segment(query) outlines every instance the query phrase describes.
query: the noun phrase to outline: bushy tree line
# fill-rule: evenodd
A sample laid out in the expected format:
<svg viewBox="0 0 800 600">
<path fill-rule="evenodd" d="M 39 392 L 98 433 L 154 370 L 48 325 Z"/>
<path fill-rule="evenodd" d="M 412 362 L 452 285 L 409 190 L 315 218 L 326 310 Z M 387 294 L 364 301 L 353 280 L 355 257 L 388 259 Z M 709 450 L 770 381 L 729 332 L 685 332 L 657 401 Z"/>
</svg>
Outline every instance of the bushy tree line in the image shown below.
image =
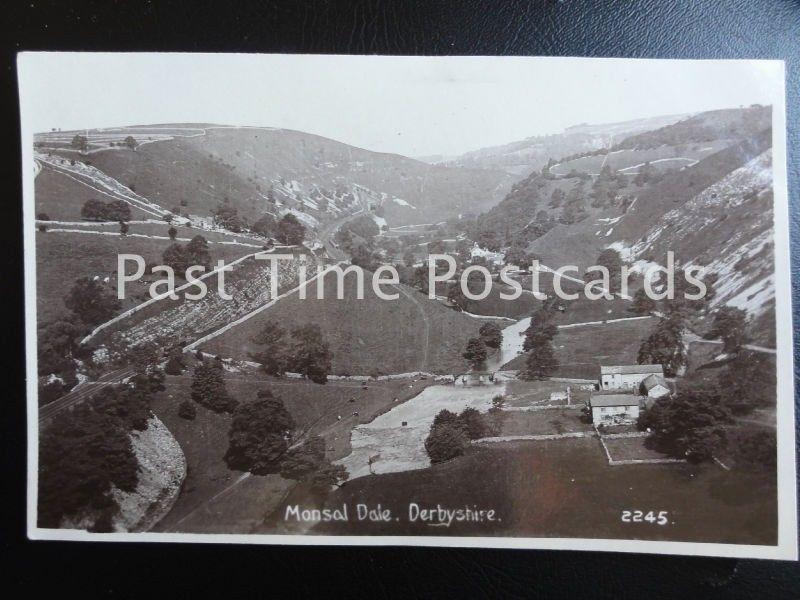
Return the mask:
<svg viewBox="0 0 800 600">
<path fill-rule="evenodd" d="M 92 529 L 98 531 L 110 531 L 112 519 L 119 510 L 111 493 L 113 488 L 131 493 L 137 486 L 139 466 L 131 445 L 130 432 L 145 430 L 150 417 L 149 398 L 153 390 L 150 378 L 138 378 L 133 383 L 105 388 L 83 403 L 68 411 L 59 414 L 41 432 L 39 452 L 39 525 L 43 527 L 58 527 L 64 518 L 80 519 L 85 516 L 94 522 Z"/>
<path fill-rule="evenodd" d="M 208 269 L 211 262 L 211 257 L 207 240 L 201 235 L 196 235 L 189 242 L 184 245 L 176 242 L 167 247 L 162 255 L 162 263 L 170 267 L 175 271 L 176 275 L 185 276 L 186 271 L 190 266 L 201 265 Z"/>
<path fill-rule="evenodd" d="M 271 375 L 282 376 L 287 372 L 299 373 L 316 383 L 325 383 L 331 370 L 332 355 L 329 345 L 324 339 L 321 329 L 318 325 L 310 324 L 295 327 L 290 330 L 285 329 L 274 321 L 269 321 L 251 340 L 260 348 L 251 354 L 252 359 L 261 364 L 264 371 Z"/>
<path fill-rule="evenodd" d="M 522 349 L 527 353 L 525 366 L 520 375 L 523 379 L 532 380 L 540 380 L 551 376 L 559 366 L 551 342 L 559 330 L 553 322 L 554 309 L 551 302 L 546 302 L 532 314 L 530 325 L 525 332 L 525 338 Z"/>
<path fill-rule="evenodd" d="M 346 472 L 343 466 L 334 466 L 326 458 L 324 438 L 316 436 L 291 446 L 293 430 L 296 424 L 281 399 L 268 390 L 261 390 L 254 401 L 241 403 L 234 410 L 229 433 L 229 446 L 224 458 L 230 468 L 260 475 L 280 473 L 282 477 L 299 481 L 307 485 L 313 494 L 323 493 L 346 478 Z"/>
<path fill-rule="evenodd" d="M 432 463 L 444 462 L 463 454 L 471 441 L 487 436 L 490 431 L 490 427 L 485 416 L 476 409 L 470 407 L 457 414 L 445 409 L 439 412 L 435 417 L 425 442 L 425 449 Z"/>
<path fill-rule="evenodd" d="M 90 199 L 86 201 L 81 209 L 81 217 L 86 220 L 95 221 L 112 221 L 123 222 L 131 220 L 131 210 L 130 205 L 121 200 L 113 200 L 106 202 L 96 199 Z"/>
</svg>

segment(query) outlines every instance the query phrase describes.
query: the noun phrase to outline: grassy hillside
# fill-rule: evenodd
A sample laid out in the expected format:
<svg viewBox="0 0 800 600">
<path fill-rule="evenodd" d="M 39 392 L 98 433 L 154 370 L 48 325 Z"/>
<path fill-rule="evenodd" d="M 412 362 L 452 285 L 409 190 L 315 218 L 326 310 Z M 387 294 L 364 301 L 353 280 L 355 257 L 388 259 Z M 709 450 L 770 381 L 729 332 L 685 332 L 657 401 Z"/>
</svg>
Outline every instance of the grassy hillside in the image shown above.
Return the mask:
<svg viewBox="0 0 800 600">
<path fill-rule="evenodd" d="M 170 512 L 156 527 L 156 531 L 250 533 L 263 524 L 265 516 L 275 508 L 294 485 L 293 481 L 284 479 L 277 475 L 242 477 L 243 473 L 230 470 L 223 459 L 228 443 L 230 416 L 214 413 L 196 404 L 197 418 L 191 421 L 178 417 L 178 406 L 190 397 L 191 370 L 180 376 L 166 376 L 165 390 L 153 399 L 152 408 L 178 441 L 187 459 L 187 476 L 180 496 Z M 304 435 L 320 435 L 325 439 L 328 458 L 333 461 L 349 453 L 350 430 L 357 424 L 367 422 L 393 405 L 395 397 L 402 402 L 424 388 L 424 382 L 395 381 L 391 382 L 371 382 L 368 390 L 354 382 L 333 382 L 323 385 L 300 381 L 279 380 L 267 377 L 259 372 L 226 373 L 226 386 L 231 395 L 241 402 L 253 401 L 258 391 L 267 389 L 281 398 L 296 423 L 295 438 Z"/>
<path fill-rule="evenodd" d="M 333 218 L 362 195 L 375 208 L 381 205 L 384 216 L 393 224 L 432 222 L 452 217 L 464 212 L 480 212 L 500 200 L 511 180 L 508 174 L 500 171 L 431 165 L 397 155 L 373 152 L 310 134 L 294 131 L 268 128 L 212 126 L 181 131 L 164 129 L 167 134 L 152 141 L 142 134 L 143 128 L 132 129 L 142 142 L 136 150 L 103 147 L 107 132 L 90 132 L 93 150 L 85 155 L 77 155 L 73 150 L 58 150 L 67 157 L 90 161 L 92 165 L 170 211 L 205 216 L 227 197 L 250 222 L 280 207 L 304 212 L 318 220 Z M 40 144 L 49 144 L 50 133 L 39 137 Z"/>
<path fill-rule="evenodd" d="M 86 201 L 90 199 L 98 199 L 108 203 L 112 198 L 86 186 L 62 172 L 58 172 L 49 167 L 45 166 L 35 179 L 35 206 L 36 214 L 45 213 L 51 220 L 76 221 L 81 221 L 81 209 Z M 131 207 L 131 218 L 135 220 L 150 219 L 151 215 L 135 207 Z"/>
<path fill-rule="evenodd" d="M 367 281 L 364 300 L 355 299 L 355 280 L 351 274 L 345 279 L 344 300 L 336 299 L 336 277 L 326 276 L 323 301 L 316 298 L 316 282 L 310 286 L 307 299 L 301 301 L 296 292 L 251 319 L 202 345 L 201 350 L 237 359 L 247 359 L 254 348 L 250 340 L 266 321 L 275 321 L 286 327 L 312 323 L 320 326 L 333 351 L 333 373 L 338 374 L 388 374 L 420 370 L 443 373 L 451 373 L 466 369 L 467 365 L 461 356 L 468 339 L 475 336 L 483 321 L 456 312 L 405 286 L 398 286 L 402 292 L 397 300 L 383 300 L 375 296 Z"/>
<path fill-rule="evenodd" d="M 36 233 L 37 311 L 39 322 L 45 322 L 65 311 L 63 300 L 76 280 L 82 277 L 98 277 L 102 280 L 110 278 L 106 284 L 110 292 L 116 294 L 118 254 L 122 253 L 139 254 L 148 263 L 160 264 L 163 251 L 172 243 L 169 239 L 157 239 L 128 236 L 49 231 Z M 213 260 L 223 259 L 227 262 L 256 250 L 239 246 L 212 243 L 210 250 Z M 128 308 L 142 301 L 153 278 L 149 277 L 147 283 L 130 283 L 126 287 L 130 294 L 122 306 Z"/>
<path fill-rule="evenodd" d="M 353 480 L 331 494 L 326 505 L 333 507 L 361 502 L 390 509 L 400 520 L 387 523 L 357 522 L 319 524 L 314 533 L 337 534 L 402 535 L 540 536 L 670 540 L 757 544 L 775 544 L 777 539 L 777 512 L 774 476 L 723 471 L 715 465 L 683 466 L 663 465 L 609 466 L 597 439 L 580 439 L 474 447 L 464 456 L 424 470 L 368 476 Z M 409 523 L 408 506 L 413 502 L 435 509 L 438 502 L 442 507 L 462 507 L 466 498 L 479 509 L 495 509 L 498 520 L 483 523 L 455 522 L 449 527 L 433 527 L 423 522 Z M 631 510 L 632 505 L 668 511 L 670 524 L 660 527 L 644 522 L 636 525 L 621 522 L 622 510 Z"/>
</svg>

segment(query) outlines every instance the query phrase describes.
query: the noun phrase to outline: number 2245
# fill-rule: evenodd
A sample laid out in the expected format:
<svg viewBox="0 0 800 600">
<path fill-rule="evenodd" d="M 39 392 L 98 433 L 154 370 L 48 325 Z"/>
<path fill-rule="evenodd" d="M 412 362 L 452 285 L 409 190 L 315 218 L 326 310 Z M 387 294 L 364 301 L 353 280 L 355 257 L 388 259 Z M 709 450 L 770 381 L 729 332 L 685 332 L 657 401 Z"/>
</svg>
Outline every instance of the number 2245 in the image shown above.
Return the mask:
<svg viewBox="0 0 800 600">
<path fill-rule="evenodd" d="M 656 512 L 652 510 L 646 513 L 640 510 L 623 510 L 621 517 L 622 522 L 629 523 L 638 523 L 645 522 L 653 524 L 664 525 L 668 523 L 668 511 L 662 511 Z"/>
</svg>

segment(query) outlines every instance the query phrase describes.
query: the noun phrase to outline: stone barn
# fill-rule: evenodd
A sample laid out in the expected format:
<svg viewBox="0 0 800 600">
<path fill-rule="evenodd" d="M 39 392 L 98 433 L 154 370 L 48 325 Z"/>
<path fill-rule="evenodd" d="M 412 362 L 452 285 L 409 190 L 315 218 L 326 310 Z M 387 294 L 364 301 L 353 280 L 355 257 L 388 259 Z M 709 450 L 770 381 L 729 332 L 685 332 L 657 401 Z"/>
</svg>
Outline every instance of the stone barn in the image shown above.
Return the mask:
<svg viewBox="0 0 800 600">
<path fill-rule="evenodd" d="M 601 366 L 599 389 L 604 391 L 611 390 L 630 390 L 637 391 L 644 380 L 651 375 L 657 375 L 663 379 L 663 365 L 619 365 L 617 366 Z"/>
</svg>

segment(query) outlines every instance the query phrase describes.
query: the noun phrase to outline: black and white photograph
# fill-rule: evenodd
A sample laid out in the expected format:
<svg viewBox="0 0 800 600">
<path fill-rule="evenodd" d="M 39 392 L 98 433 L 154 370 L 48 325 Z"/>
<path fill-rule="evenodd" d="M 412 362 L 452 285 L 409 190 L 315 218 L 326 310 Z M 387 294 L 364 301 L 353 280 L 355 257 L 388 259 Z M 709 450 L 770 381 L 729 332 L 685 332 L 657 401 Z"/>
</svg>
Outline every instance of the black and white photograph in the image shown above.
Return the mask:
<svg viewBox="0 0 800 600">
<path fill-rule="evenodd" d="M 46 540 L 536 548 L 786 559 L 797 559 L 796 493 L 784 62 L 776 60 L 703 60 L 330 55 L 23 52 L 18 58 L 22 134 L 28 438 L 28 537 Z"/>
</svg>

